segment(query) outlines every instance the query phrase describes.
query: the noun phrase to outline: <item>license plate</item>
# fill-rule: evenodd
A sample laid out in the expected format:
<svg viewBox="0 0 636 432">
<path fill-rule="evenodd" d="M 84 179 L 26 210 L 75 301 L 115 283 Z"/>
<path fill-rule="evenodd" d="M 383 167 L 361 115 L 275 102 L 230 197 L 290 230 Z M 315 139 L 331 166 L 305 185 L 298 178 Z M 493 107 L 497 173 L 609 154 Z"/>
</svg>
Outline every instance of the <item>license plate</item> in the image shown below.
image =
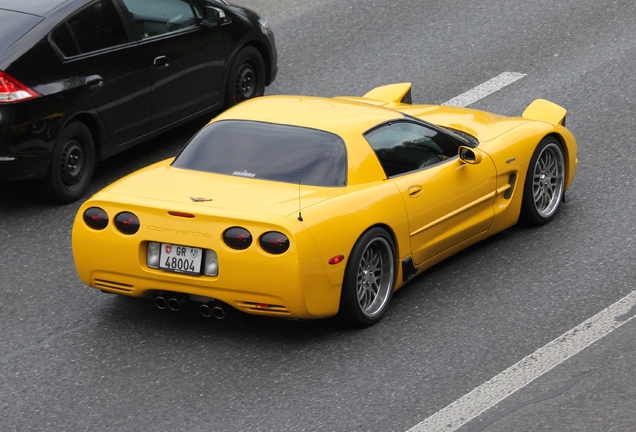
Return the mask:
<svg viewBox="0 0 636 432">
<path fill-rule="evenodd" d="M 200 274 L 201 262 L 203 253 L 202 249 L 186 246 L 161 243 L 160 253 L 159 268 L 168 271 L 192 274 Z"/>
</svg>

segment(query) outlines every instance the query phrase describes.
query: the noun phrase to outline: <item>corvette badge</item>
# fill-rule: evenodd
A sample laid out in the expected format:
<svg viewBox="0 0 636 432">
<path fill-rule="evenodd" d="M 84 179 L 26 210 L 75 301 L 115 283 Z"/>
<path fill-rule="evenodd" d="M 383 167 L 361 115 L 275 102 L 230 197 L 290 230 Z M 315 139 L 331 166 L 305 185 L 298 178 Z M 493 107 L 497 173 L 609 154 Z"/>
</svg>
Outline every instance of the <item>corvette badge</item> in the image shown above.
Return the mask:
<svg viewBox="0 0 636 432">
<path fill-rule="evenodd" d="M 190 199 L 194 202 L 203 202 L 212 201 L 212 199 L 211 198 L 207 198 L 199 197 L 190 196 Z"/>
</svg>

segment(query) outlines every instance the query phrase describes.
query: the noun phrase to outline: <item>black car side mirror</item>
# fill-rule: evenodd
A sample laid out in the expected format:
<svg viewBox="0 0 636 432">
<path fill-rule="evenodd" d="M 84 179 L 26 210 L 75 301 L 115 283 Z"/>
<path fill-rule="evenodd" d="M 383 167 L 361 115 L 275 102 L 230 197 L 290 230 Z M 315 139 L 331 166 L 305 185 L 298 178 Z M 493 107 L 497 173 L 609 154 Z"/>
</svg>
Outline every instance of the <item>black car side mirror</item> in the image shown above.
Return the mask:
<svg viewBox="0 0 636 432">
<path fill-rule="evenodd" d="M 223 10 L 210 6 L 206 6 L 204 10 L 202 21 L 202 25 L 209 28 L 213 28 L 219 25 L 226 20 L 226 16 Z"/>
</svg>

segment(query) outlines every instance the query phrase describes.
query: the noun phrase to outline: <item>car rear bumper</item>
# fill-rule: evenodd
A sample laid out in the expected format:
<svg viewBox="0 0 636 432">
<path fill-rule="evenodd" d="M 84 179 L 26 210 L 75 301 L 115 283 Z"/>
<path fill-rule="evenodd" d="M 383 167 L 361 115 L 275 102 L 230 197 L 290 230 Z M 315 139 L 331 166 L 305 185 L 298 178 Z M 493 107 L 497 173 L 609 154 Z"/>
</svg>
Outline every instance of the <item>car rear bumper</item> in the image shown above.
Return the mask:
<svg viewBox="0 0 636 432">
<path fill-rule="evenodd" d="M 269 273 L 243 274 L 241 284 L 236 286 L 225 286 L 213 278 L 199 277 L 177 274 L 167 274 L 158 270 L 145 269 L 144 276 L 138 275 L 122 274 L 118 271 L 104 270 L 88 270 L 88 279 L 81 278 L 88 285 L 104 292 L 136 297 L 155 298 L 159 296 L 166 297 L 177 297 L 183 300 L 203 304 L 208 302 L 219 301 L 245 313 L 287 318 L 312 319 L 328 317 L 338 313 L 340 286 L 332 286 L 325 277 L 316 276 L 301 283 L 297 276 L 273 270 Z M 311 292 L 322 292 L 317 302 L 311 299 Z M 86 275 L 86 269 L 79 263 L 78 268 L 80 275 Z"/>
<path fill-rule="evenodd" d="M 62 114 L 46 115 L 47 112 L 54 111 L 45 97 L 36 100 L 0 106 L 0 181 L 13 180 L 24 180 L 44 177 L 48 170 L 51 154 L 57 134 Z"/>
<path fill-rule="evenodd" d="M 6 155 L 0 155 L 0 181 L 8 181 L 34 179 L 45 177 L 49 166 L 50 156 L 49 152 L 40 152 L 32 154 Z"/>
<path fill-rule="evenodd" d="M 215 299 L 246 313 L 290 318 L 311 319 L 333 316 L 338 313 L 342 277 L 330 277 L 328 270 L 333 271 L 321 257 L 309 233 L 301 228 L 291 231 L 263 222 L 250 222 L 237 216 L 232 219 L 219 215 L 207 217 L 195 210 L 196 224 L 188 218 L 166 217 L 163 209 L 152 213 L 141 207 L 131 205 L 113 207 L 98 200 L 89 200 L 79 210 L 73 227 L 72 244 L 75 265 L 81 280 L 87 285 L 105 292 L 135 297 L 155 298 L 159 296 L 179 297 L 184 300 L 205 304 Z M 147 266 L 148 242 L 157 242 L 214 251 L 218 258 L 218 272 L 217 276 L 184 274 Z M 279 255 L 264 252 L 255 241 L 248 249 L 236 250 L 223 243 L 222 233 L 234 224 L 248 228 L 256 239 L 264 232 L 274 229 L 285 231 L 290 238 L 291 248 Z M 138 216 L 140 221 L 140 231 L 131 235 L 124 235 L 110 222 L 102 229 L 92 229 L 83 220 L 84 209 L 97 206 L 111 219 L 125 208 Z M 183 204 L 180 211 L 190 211 Z M 344 262 L 339 269 L 344 272 Z"/>
</svg>

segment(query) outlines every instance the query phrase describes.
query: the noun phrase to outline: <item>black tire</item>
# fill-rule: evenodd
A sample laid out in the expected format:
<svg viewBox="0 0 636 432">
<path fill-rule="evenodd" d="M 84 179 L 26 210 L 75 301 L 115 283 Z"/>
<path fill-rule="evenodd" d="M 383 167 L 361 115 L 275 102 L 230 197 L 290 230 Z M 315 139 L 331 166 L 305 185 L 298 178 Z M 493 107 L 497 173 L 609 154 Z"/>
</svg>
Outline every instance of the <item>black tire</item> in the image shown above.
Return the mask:
<svg viewBox="0 0 636 432">
<path fill-rule="evenodd" d="M 541 140 L 532 157 L 525 180 L 522 205 L 520 219 L 523 224 L 530 226 L 537 226 L 545 224 L 552 220 L 558 210 L 563 199 L 565 179 L 565 160 L 561 143 L 556 137 L 549 136 Z"/>
<path fill-rule="evenodd" d="M 381 319 L 389 305 L 395 287 L 396 271 L 395 247 L 392 237 L 383 229 L 375 227 L 366 231 L 355 244 L 346 267 L 341 294 L 339 316 L 347 322 L 356 326 L 369 326 L 376 323 Z"/>
<path fill-rule="evenodd" d="M 38 185 L 41 192 L 46 198 L 59 203 L 68 203 L 78 200 L 85 192 L 92 177 L 95 165 L 95 149 L 92 134 L 84 124 L 78 121 L 69 123 L 60 133 L 53 150 L 50 167 L 47 176 L 39 181 Z"/>
<path fill-rule="evenodd" d="M 226 107 L 228 108 L 246 100 L 263 95 L 265 88 L 265 81 L 266 77 L 265 70 L 265 65 L 262 56 L 258 50 L 251 45 L 242 49 L 235 58 L 229 73 L 226 94 Z"/>
</svg>

